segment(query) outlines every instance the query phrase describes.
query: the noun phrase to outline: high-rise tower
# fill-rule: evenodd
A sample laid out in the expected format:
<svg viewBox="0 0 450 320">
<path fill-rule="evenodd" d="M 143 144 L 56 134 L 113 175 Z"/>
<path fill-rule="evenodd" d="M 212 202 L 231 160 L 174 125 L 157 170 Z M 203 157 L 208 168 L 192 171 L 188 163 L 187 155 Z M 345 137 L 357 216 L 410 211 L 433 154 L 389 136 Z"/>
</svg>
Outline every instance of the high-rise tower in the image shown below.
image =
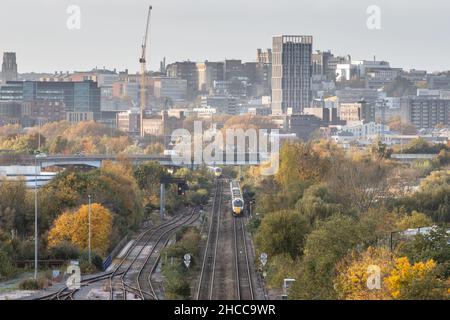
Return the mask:
<svg viewBox="0 0 450 320">
<path fill-rule="evenodd" d="M 313 40 L 312 36 L 299 36 L 284 35 L 273 37 L 272 60 L 272 114 L 286 114 L 288 109 L 291 109 L 293 114 L 300 114 L 306 106 L 308 108 L 311 100 L 311 86 L 312 46 Z"/>
</svg>

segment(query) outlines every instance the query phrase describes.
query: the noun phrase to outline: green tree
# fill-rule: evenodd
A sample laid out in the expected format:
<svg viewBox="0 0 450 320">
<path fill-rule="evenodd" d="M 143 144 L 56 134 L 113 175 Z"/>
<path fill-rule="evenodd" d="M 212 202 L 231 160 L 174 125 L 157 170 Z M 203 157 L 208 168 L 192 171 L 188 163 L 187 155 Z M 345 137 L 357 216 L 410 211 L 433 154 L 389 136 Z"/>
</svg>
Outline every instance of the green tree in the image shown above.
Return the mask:
<svg viewBox="0 0 450 320">
<path fill-rule="evenodd" d="M 259 250 L 266 253 L 271 256 L 285 253 L 290 255 L 293 259 L 302 254 L 306 236 L 310 230 L 310 226 L 308 221 L 305 217 L 294 211 L 280 211 L 272 213 L 265 214 L 255 238 L 256 244 Z"/>
<path fill-rule="evenodd" d="M 336 299 L 336 293 L 333 286 L 333 282 L 336 272 L 335 266 L 350 250 L 360 243 L 360 236 L 356 219 L 348 216 L 338 215 L 333 216 L 319 223 L 317 228 L 310 233 L 307 237 L 302 261 L 298 268 L 298 273 L 296 276 L 296 281 L 293 286 L 290 295 L 291 299 Z"/>
</svg>

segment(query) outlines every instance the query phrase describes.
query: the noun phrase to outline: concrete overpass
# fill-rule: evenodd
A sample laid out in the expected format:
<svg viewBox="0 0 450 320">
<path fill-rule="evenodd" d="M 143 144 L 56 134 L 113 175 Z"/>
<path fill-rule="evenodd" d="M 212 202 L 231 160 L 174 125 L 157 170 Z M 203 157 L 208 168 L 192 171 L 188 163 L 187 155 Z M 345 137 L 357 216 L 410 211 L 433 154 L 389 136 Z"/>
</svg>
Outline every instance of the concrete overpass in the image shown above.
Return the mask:
<svg viewBox="0 0 450 320">
<path fill-rule="evenodd" d="M 258 153 L 237 153 L 231 155 L 231 159 L 225 154 L 219 159 L 211 163 L 192 160 L 188 162 L 182 161 L 177 161 L 174 157 L 166 155 L 148 155 L 136 154 L 124 155 L 123 158 L 128 160 L 135 164 L 150 161 L 155 161 L 165 166 L 194 167 L 202 165 L 225 165 L 229 166 L 248 165 L 258 165 L 268 160 L 268 156 Z M 38 161 L 41 167 L 44 168 L 52 166 L 59 166 L 63 167 L 70 166 L 86 166 L 99 168 L 104 161 L 117 161 L 123 157 L 119 155 L 49 155 L 44 158 L 39 159 Z M 21 158 L 21 160 L 31 164 L 34 163 L 34 156 L 26 156 Z"/>
</svg>

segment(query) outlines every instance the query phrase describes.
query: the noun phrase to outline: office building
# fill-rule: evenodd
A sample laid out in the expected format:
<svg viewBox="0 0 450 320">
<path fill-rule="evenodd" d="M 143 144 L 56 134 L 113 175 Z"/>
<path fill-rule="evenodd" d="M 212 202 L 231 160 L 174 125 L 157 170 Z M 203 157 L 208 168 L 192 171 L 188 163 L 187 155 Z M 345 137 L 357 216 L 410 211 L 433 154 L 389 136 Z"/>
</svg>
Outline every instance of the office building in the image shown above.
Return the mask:
<svg viewBox="0 0 450 320">
<path fill-rule="evenodd" d="M 234 115 L 239 114 L 238 104 L 238 100 L 234 97 L 227 95 L 216 95 L 214 96 L 202 96 L 201 101 L 201 107 L 205 109 L 208 108 L 214 109 L 219 114 L 223 114 Z"/>
<path fill-rule="evenodd" d="M 338 109 L 338 115 L 341 120 L 349 122 L 363 121 L 363 123 L 375 122 L 375 104 L 371 103 L 367 103 L 366 101 L 361 101 L 356 103 L 340 103 Z"/>
<path fill-rule="evenodd" d="M 154 77 L 153 80 L 153 88 L 154 96 L 158 99 L 164 100 L 169 98 L 172 104 L 185 102 L 187 100 L 188 92 L 188 84 L 187 80 L 178 78 L 166 77 Z"/>
<path fill-rule="evenodd" d="M 285 35 L 273 37 L 272 59 L 272 114 L 286 114 L 289 108 L 293 114 L 298 114 L 302 113 L 304 108 L 309 107 L 311 99 L 311 75 L 312 44 L 313 40 L 312 36 L 288 36 Z"/>
<path fill-rule="evenodd" d="M 257 62 L 260 63 L 267 64 L 271 64 L 272 62 L 272 51 L 269 47 L 266 51 L 262 51 L 262 49 L 257 49 Z"/>
<path fill-rule="evenodd" d="M 214 81 L 224 81 L 224 62 L 212 62 L 206 61 L 202 63 L 197 63 L 198 85 L 198 90 L 202 93 L 209 93 L 213 87 Z"/>
<path fill-rule="evenodd" d="M 241 60 L 231 59 L 229 60 L 225 60 L 225 66 L 224 64 L 225 72 L 225 80 L 227 81 L 233 78 L 245 77 L 244 66 Z"/>
<path fill-rule="evenodd" d="M 89 120 L 101 120 L 100 103 L 100 90 L 96 82 L 90 81 L 75 82 L 67 81 L 60 81 L 56 82 L 50 81 L 11 81 L 0 87 L 0 101 L 18 102 L 22 104 L 27 103 L 36 103 L 31 106 L 40 110 L 38 114 L 44 114 L 53 110 L 51 113 L 59 110 L 60 105 L 52 104 L 45 105 L 40 102 L 58 102 L 64 105 L 64 110 L 67 121 L 75 122 Z"/>
<path fill-rule="evenodd" d="M 192 101 L 197 95 L 199 86 L 198 84 L 197 65 L 195 62 L 185 61 L 183 62 L 176 62 L 171 64 L 167 66 L 166 71 L 167 69 L 167 76 L 173 78 L 179 78 L 187 81 L 187 98 Z"/>
<path fill-rule="evenodd" d="M 419 129 L 429 129 L 434 128 L 439 125 L 448 126 L 450 125 L 450 100 L 422 97 L 407 97 L 401 99 L 401 117 L 403 121 L 414 124 Z"/>
</svg>

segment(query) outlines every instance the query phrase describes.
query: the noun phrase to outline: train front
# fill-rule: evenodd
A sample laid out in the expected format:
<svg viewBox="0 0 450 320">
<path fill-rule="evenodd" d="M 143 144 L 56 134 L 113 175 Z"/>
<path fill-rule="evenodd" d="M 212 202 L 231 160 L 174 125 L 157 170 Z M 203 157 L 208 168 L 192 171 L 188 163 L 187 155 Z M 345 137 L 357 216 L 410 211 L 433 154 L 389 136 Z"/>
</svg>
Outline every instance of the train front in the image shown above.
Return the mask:
<svg viewBox="0 0 450 320">
<path fill-rule="evenodd" d="M 242 199 L 238 198 L 234 199 L 233 198 L 232 205 L 233 215 L 236 216 L 240 216 L 243 214 L 244 208 L 244 203 Z"/>
</svg>

